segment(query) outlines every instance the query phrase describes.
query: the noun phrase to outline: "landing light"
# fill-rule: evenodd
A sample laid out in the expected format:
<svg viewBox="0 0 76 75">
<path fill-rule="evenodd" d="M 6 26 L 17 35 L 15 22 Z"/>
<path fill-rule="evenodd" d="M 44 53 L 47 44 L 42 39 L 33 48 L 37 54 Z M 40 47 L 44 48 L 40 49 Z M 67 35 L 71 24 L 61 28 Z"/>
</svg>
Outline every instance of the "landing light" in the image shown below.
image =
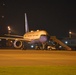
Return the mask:
<svg viewBox="0 0 76 75">
<path fill-rule="evenodd" d="M 65 44 L 68 44 L 68 41 L 65 41 Z"/>
<path fill-rule="evenodd" d="M 32 46 L 31 44 L 31 48 L 34 48 L 33 44 Z"/>
</svg>

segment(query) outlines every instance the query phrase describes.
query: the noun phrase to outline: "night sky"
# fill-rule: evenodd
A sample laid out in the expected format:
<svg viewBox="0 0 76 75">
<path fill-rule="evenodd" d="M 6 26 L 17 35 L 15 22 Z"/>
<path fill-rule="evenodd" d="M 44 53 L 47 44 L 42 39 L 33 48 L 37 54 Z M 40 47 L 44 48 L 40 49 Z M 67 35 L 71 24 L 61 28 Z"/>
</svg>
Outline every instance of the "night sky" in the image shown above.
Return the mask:
<svg viewBox="0 0 76 75">
<path fill-rule="evenodd" d="M 2 16 L 4 13 L 5 18 L 4 16 L 3 20 L 0 19 L 1 23 L 0 21 L 0 29 L 3 25 L 4 29 L 2 30 L 6 29 L 7 26 L 10 25 L 13 34 L 23 35 L 25 33 L 24 30 L 24 13 L 27 13 L 28 22 L 29 28 L 29 30 L 38 30 L 36 29 L 42 30 L 42 29 L 47 31 L 51 36 L 64 37 L 68 37 L 68 34 L 69 30 L 70 30 L 75 33 L 76 33 L 76 4 L 75 0 L 74 2 L 71 0 L 72 1 L 68 0 L 62 1 L 61 2 L 48 0 L 44 1 L 44 0 L 43 1 L 39 0 L 41 1 L 37 0 L 2 0 L 2 1 L 0 0 L 1 1 L 0 4 L 0 8 L 1 12 L 0 13 L 0 17 L 1 19 L 1 14 Z M 2 6 L 3 2 L 6 5 Z M 2 34 L 2 31 L 1 32 Z"/>
</svg>

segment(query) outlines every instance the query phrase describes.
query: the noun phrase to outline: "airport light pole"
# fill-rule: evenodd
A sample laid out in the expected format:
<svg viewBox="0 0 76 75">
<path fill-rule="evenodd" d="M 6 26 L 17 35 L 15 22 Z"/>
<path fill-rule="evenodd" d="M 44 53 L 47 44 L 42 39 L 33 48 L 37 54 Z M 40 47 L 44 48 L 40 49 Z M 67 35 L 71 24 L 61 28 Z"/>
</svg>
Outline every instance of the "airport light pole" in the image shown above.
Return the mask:
<svg viewBox="0 0 76 75">
<path fill-rule="evenodd" d="M 11 33 L 11 29 L 9 25 L 7 28 L 8 28 L 8 34 L 10 34 Z"/>
<path fill-rule="evenodd" d="M 70 30 L 69 32 L 69 38 L 73 37 L 72 36 L 72 32 Z"/>
</svg>

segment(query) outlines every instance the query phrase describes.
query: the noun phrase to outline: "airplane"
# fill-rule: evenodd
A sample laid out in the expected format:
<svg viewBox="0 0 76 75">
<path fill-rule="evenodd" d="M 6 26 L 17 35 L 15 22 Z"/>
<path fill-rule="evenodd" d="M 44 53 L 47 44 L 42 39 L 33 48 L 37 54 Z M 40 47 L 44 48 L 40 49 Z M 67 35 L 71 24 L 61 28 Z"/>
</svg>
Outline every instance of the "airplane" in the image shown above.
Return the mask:
<svg viewBox="0 0 76 75">
<path fill-rule="evenodd" d="M 48 38 L 48 33 L 44 30 L 30 31 L 29 30 L 27 20 L 27 16 L 25 12 L 25 34 L 22 36 L 16 35 L 12 35 L 10 34 L 6 36 L 15 36 L 13 38 L 11 37 L 0 37 L 0 39 L 13 40 L 14 40 L 14 44 L 13 42 L 14 47 L 19 49 L 20 48 L 24 48 L 24 42 L 26 42 L 32 44 L 37 43 L 41 43 L 42 45 L 43 50 L 44 48 L 44 44 L 47 42 Z"/>
</svg>

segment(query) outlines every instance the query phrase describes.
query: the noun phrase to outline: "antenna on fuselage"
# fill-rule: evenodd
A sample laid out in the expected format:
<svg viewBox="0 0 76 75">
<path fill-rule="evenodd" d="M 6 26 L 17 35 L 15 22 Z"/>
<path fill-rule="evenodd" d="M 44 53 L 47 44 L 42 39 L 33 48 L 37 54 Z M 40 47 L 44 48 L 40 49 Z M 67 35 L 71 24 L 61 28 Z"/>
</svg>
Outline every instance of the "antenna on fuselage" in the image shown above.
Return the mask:
<svg viewBox="0 0 76 75">
<path fill-rule="evenodd" d="M 25 12 L 25 33 L 29 32 L 28 24 L 27 20 L 27 16 Z"/>
</svg>

